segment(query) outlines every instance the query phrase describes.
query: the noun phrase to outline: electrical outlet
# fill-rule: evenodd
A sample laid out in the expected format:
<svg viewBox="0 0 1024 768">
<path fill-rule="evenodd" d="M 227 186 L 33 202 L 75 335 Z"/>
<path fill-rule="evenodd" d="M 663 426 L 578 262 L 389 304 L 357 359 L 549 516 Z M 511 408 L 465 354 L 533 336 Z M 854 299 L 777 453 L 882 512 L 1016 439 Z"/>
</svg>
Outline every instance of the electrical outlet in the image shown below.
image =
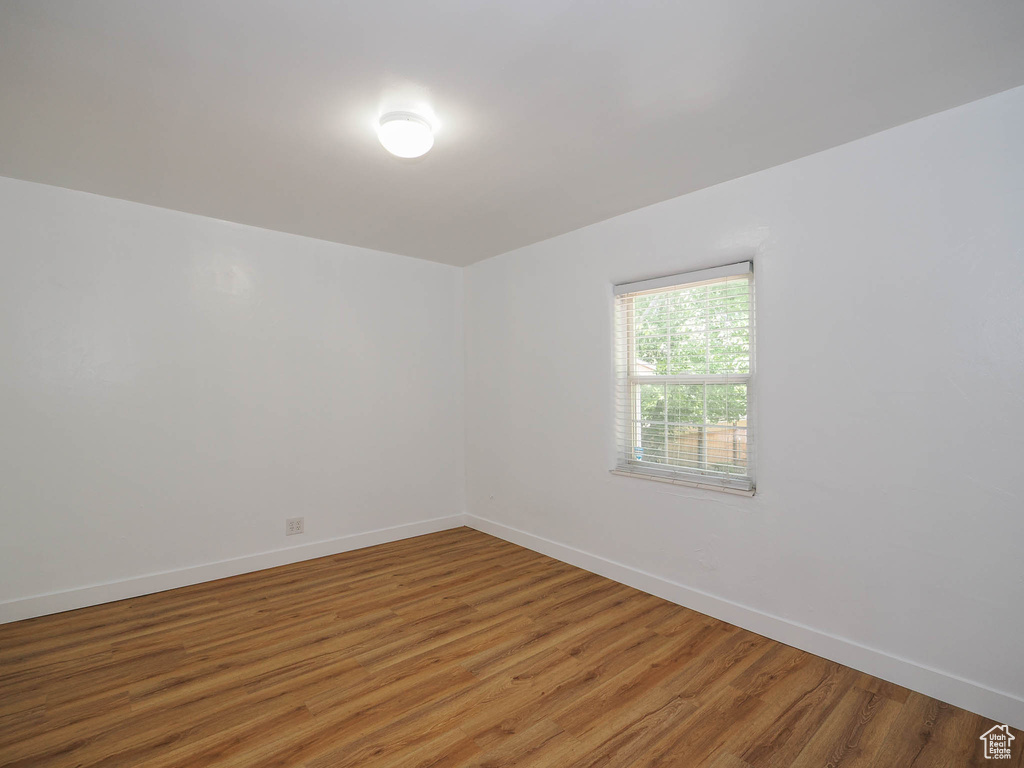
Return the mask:
<svg viewBox="0 0 1024 768">
<path fill-rule="evenodd" d="M 290 518 L 286 520 L 286 535 L 302 534 L 304 531 L 304 517 L 298 517 L 296 518 Z"/>
</svg>

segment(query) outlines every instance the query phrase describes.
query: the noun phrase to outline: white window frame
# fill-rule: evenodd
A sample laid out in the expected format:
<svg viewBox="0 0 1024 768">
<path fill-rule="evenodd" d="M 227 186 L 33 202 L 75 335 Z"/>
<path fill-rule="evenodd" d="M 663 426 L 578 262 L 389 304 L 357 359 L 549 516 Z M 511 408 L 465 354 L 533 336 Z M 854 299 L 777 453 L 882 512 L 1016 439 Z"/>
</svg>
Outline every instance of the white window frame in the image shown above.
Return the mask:
<svg viewBox="0 0 1024 768">
<path fill-rule="evenodd" d="M 753 263 L 748 261 L 708 269 L 672 275 L 614 286 L 615 316 L 616 467 L 610 471 L 614 474 L 748 496 L 754 495 L 756 487 L 755 466 L 755 404 L 756 350 L 755 289 Z M 631 294 L 653 290 L 692 286 L 700 283 L 749 274 L 751 300 L 749 317 L 750 369 L 747 374 L 727 374 L 641 375 L 637 373 L 633 339 L 634 327 L 619 302 L 632 302 Z M 638 443 L 635 433 L 637 419 L 625 418 L 635 385 L 656 383 L 712 384 L 717 383 L 743 383 L 747 388 L 747 475 L 735 478 L 723 477 L 719 474 L 698 469 L 653 465 L 637 461 L 633 455 L 633 447 Z"/>
</svg>

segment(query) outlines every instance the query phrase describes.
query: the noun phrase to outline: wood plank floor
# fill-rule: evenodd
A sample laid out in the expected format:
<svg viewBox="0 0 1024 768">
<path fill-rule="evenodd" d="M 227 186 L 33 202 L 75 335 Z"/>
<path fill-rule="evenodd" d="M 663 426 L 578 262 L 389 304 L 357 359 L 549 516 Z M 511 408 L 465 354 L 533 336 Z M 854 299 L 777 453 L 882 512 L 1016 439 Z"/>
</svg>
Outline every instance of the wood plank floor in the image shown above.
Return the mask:
<svg viewBox="0 0 1024 768">
<path fill-rule="evenodd" d="M 591 766 L 718 768 L 926 767 L 987 765 L 1021 766 L 1024 737 L 1019 731 L 1013 761 L 983 761 L 979 737 L 993 722 L 483 534 L 464 528 L 105 605 L 0 626 L 0 766 L 262 767 Z"/>
</svg>

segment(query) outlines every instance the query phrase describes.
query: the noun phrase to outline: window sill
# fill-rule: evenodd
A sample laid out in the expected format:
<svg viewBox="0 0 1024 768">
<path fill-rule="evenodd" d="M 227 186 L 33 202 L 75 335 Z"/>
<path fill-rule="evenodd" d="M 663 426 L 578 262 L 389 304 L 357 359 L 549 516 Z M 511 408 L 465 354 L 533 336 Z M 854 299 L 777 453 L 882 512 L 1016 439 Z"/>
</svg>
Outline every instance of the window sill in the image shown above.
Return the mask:
<svg viewBox="0 0 1024 768">
<path fill-rule="evenodd" d="M 620 469 L 611 469 L 610 473 L 617 476 L 635 478 L 679 486 L 722 492 L 740 496 L 751 497 L 755 494 L 755 490 L 744 490 L 686 480 L 675 479 L 644 473 L 627 471 Z"/>
</svg>

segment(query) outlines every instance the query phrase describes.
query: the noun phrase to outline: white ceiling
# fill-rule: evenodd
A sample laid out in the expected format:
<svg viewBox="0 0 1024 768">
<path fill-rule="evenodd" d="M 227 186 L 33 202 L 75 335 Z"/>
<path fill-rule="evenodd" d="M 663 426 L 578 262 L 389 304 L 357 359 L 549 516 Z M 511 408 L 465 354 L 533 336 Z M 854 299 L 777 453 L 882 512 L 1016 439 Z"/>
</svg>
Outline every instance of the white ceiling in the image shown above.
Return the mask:
<svg viewBox="0 0 1024 768">
<path fill-rule="evenodd" d="M 673 2 L 534 0 L 400 0 L 16 0 L 0 0 L 0 174 L 346 243 L 463 265 L 671 197 L 790 160 L 1024 83 L 1024 2 L 1016 0 L 679 0 Z M 380 113 L 422 103 L 432 108 L 439 123 L 434 150 L 416 161 L 392 158 L 378 145 L 373 128 Z"/>
</svg>

